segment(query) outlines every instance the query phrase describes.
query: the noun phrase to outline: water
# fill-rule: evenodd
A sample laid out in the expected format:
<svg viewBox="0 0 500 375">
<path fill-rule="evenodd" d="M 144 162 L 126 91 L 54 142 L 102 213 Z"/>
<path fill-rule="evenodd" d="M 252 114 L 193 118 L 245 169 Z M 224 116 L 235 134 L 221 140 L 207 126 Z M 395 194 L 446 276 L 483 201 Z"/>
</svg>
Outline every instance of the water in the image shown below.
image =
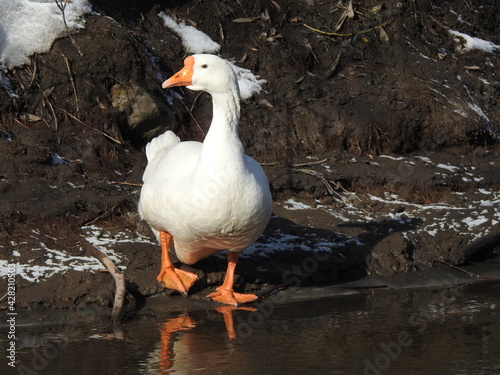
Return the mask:
<svg viewBox="0 0 500 375">
<path fill-rule="evenodd" d="M 2 374 L 120 374 L 366 374 L 500 374 L 500 284 L 496 282 L 484 282 L 450 289 L 390 290 L 379 290 L 353 295 L 284 304 L 277 304 L 269 300 L 254 310 L 208 309 L 201 303 L 184 311 L 177 311 L 147 308 L 138 316 L 127 323 L 123 334 L 103 334 L 86 312 L 62 312 L 67 315 L 81 314 L 76 323 L 65 324 L 64 319 L 57 318 L 58 324 L 43 325 L 37 324 L 17 326 L 17 332 L 24 347 L 17 350 L 17 369 L 6 367 L 6 360 L 2 357 L 0 369 Z M 2 330 L 1 347 L 3 352 L 7 350 L 6 335 Z"/>
</svg>

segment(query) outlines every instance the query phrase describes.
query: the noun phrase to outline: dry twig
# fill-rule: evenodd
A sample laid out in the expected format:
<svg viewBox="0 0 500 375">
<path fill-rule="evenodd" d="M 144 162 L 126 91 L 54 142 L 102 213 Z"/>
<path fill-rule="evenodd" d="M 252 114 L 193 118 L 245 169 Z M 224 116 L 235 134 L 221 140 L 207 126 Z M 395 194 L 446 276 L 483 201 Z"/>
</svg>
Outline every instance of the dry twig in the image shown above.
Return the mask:
<svg viewBox="0 0 500 375">
<path fill-rule="evenodd" d="M 327 192 L 331 195 L 338 195 L 335 191 L 335 190 L 326 178 L 320 173 L 316 171 L 309 169 L 305 169 L 299 168 L 301 169 L 292 169 L 295 171 L 307 174 L 315 177 L 319 179 L 325 185 Z"/>
<path fill-rule="evenodd" d="M 347 37 L 364 34 L 368 33 L 375 30 L 383 27 L 389 24 L 393 21 L 394 18 L 380 25 L 367 29 L 356 32 L 348 33 L 327 32 L 312 27 L 306 24 L 302 25 L 310 30 L 320 34 L 331 36 L 343 37 Z"/>
<path fill-rule="evenodd" d="M 200 92 L 195 98 L 191 106 L 191 108 L 188 108 L 184 101 L 181 101 L 184 107 L 188 112 L 196 124 L 203 135 L 204 136 L 206 135 L 193 113 L 194 108 L 196 103 L 200 97 L 203 93 L 204 92 Z"/>
<path fill-rule="evenodd" d="M 115 282 L 115 295 L 111 317 L 111 328 L 117 328 L 121 327 L 123 314 L 124 303 L 126 291 L 124 274 L 120 271 L 117 268 L 110 258 L 89 243 L 85 243 L 86 249 L 104 265 L 108 271 L 113 277 Z"/>
<path fill-rule="evenodd" d="M 325 78 L 327 78 L 327 79 L 331 77 L 336 69 L 340 61 L 341 55 L 343 54 L 339 53 L 338 55 L 325 74 Z"/>
<path fill-rule="evenodd" d="M 362 203 L 362 200 L 356 194 L 345 189 L 341 184 L 325 178 L 324 175 L 317 171 L 311 169 L 307 169 L 297 168 L 292 170 L 310 175 L 315 177 L 319 179 L 325 185 L 327 192 L 331 195 L 336 195 L 339 200 L 343 202 L 347 202 L 346 198 L 335 190 L 335 188 L 342 191 L 350 196 L 355 198 Z"/>
<path fill-rule="evenodd" d="M 57 132 L 58 128 L 58 120 L 55 109 L 50 100 L 49 99 L 50 94 L 52 91 L 51 89 L 45 90 L 43 90 L 39 82 L 34 78 L 35 74 L 33 71 L 33 80 L 34 82 L 38 87 L 46 101 L 52 113 L 54 119 L 55 129 Z M 30 71 L 28 67 L 27 69 L 28 73 Z M 47 95 L 46 91 L 50 91 Z"/>
<path fill-rule="evenodd" d="M 80 56 L 84 56 L 76 41 L 72 36 L 68 27 L 65 14 L 65 9 L 69 1 L 70 0 L 55 0 L 57 7 L 61 10 L 62 14 L 63 22 L 65 26 L 68 36 L 80 55 Z"/>
<path fill-rule="evenodd" d="M 126 185 L 131 186 L 142 187 L 143 185 L 144 184 L 140 183 L 124 182 L 114 181 L 109 181 L 110 184 Z"/>
<path fill-rule="evenodd" d="M 315 161 L 298 163 L 293 163 L 288 166 L 292 167 L 300 167 L 314 165 L 322 164 L 328 160 L 326 157 L 325 159 L 323 159 Z M 283 165 L 284 164 L 277 161 L 273 161 L 275 162 L 261 162 L 260 165 L 265 166 Z"/>
<path fill-rule="evenodd" d="M 500 280 L 499 278 L 496 278 L 482 275 L 470 272 L 464 269 L 454 265 L 448 263 L 441 260 L 437 260 L 437 262 L 442 264 L 446 266 L 464 273 L 472 277 L 480 278 L 480 279 L 497 281 Z"/>
<path fill-rule="evenodd" d="M 328 160 L 327 158 L 319 160 L 315 161 L 299 163 L 295 163 L 289 165 L 292 167 L 300 167 L 312 165 L 316 165 L 321 164 L 327 161 Z"/>
<path fill-rule="evenodd" d="M 75 98 L 75 102 L 76 106 L 77 114 L 79 114 L 79 101 L 76 86 L 71 69 L 69 60 L 65 54 L 61 52 L 61 53 L 65 59 L 66 65 L 72 86 Z"/>
<path fill-rule="evenodd" d="M 75 116 L 65 110 L 61 108 L 60 110 L 73 119 L 82 125 L 90 129 L 95 131 L 113 141 L 118 144 L 123 144 L 123 142 L 98 129 L 91 126 L 85 123 L 79 119 Z"/>
</svg>

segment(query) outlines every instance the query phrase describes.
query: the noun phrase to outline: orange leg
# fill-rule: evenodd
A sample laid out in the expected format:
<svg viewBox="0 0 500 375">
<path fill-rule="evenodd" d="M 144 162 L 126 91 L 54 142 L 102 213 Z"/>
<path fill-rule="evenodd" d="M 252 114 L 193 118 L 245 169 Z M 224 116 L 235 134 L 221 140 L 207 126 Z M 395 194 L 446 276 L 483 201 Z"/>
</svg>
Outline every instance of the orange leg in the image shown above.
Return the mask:
<svg viewBox="0 0 500 375">
<path fill-rule="evenodd" d="M 236 306 L 240 303 L 246 303 L 254 301 L 259 297 L 253 294 L 242 294 L 233 292 L 234 276 L 234 272 L 238 261 L 239 253 L 228 251 L 227 260 L 228 258 L 228 265 L 226 275 L 223 284 L 217 288 L 217 291 L 206 296 L 212 299 L 215 301 L 227 304 Z"/>
<path fill-rule="evenodd" d="M 178 317 L 172 318 L 159 325 L 160 331 L 161 346 L 159 356 L 159 360 L 158 365 L 161 371 L 166 371 L 172 367 L 175 354 L 173 350 L 173 341 L 172 334 L 183 330 L 187 330 L 196 327 L 196 322 L 189 317 L 184 315 Z M 170 373 L 169 371 L 164 373 Z"/>
<path fill-rule="evenodd" d="M 165 287 L 176 290 L 186 295 L 189 289 L 197 279 L 197 276 L 193 273 L 181 270 L 174 267 L 170 259 L 169 252 L 169 245 L 173 237 L 167 231 L 160 231 L 160 241 L 162 253 L 162 263 L 160 272 L 157 278 L 158 281 L 163 283 Z"/>
<path fill-rule="evenodd" d="M 234 324 L 233 311 L 236 310 L 243 310 L 253 312 L 258 310 L 256 308 L 248 307 L 221 306 L 213 309 L 223 314 L 223 316 L 228 336 L 229 340 L 233 340 L 233 339 L 237 338 L 236 332 L 234 328 Z"/>
</svg>

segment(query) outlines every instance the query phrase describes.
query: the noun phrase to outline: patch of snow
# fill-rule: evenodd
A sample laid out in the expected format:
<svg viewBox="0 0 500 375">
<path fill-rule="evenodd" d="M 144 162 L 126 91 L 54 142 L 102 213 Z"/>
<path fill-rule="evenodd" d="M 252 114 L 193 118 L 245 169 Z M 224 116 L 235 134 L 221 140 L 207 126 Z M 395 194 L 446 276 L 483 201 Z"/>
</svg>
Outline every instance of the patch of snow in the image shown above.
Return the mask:
<svg viewBox="0 0 500 375">
<path fill-rule="evenodd" d="M 428 56 L 423 54 L 424 53 L 420 53 L 421 54 L 419 55 L 425 59 L 433 61 L 437 61 L 436 60 Z"/>
<path fill-rule="evenodd" d="M 368 194 L 368 197 L 372 200 L 384 203 L 394 204 L 395 205 L 403 205 L 403 206 L 416 208 L 422 211 L 435 210 L 461 210 L 461 207 L 457 207 L 444 203 L 437 203 L 425 205 L 407 202 L 403 200 L 399 199 L 393 200 L 389 200 Z"/>
<path fill-rule="evenodd" d="M 460 53 L 464 53 L 468 52 L 472 50 L 482 50 L 488 53 L 494 53 L 496 49 L 500 49 L 500 46 L 493 43 L 476 37 L 472 37 L 468 35 L 454 30 L 448 29 L 448 31 L 452 36 L 454 40 L 457 44 L 456 51 Z"/>
<path fill-rule="evenodd" d="M 81 228 L 87 231 L 86 240 L 99 250 L 106 253 L 106 249 L 111 245 L 118 243 L 144 243 L 154 245 L 157 243 L 151 241 L 148 237 L 142 235 L 136 232 L 134 233 L 120 232 L 115 235 L 111 234 L 105 230 L 96 226 L 91 225 Z"/>
<path fill-rule="evenodd" d="M 399 196 L 396 194 L 385 192 L 384 195 L 385 198 L 391 200 L 399 200 Z"/>
<path fill-rule="evenodd" d="M 472 229 L 485 223 L 489 221 L 488 220 L 485 216 L 480 216 L 475 219 L 473 219 L 470 217 L 465 218 L 463 221 L 469 228 L 470 229 Z"/>
<path fill-rule="evenodd" d="M 387 158 L 393 160 L 400 161 L 405 160 L 405 157 L 401 156 L 402 157 L 396 157 L 388 155 L 379 155 L 379 157 L 383 158 Z"/>
<path fill-rule="evenodd" d="M 311 209 L 312 207 L 301 202 L 298 202 L 292 199 L 289 199 L 284 202 L 284 204 L 286 209 L 291 210 L 296 210 Z"/>
<path fill-rule="evenodd" d="M 429 164 L 433 164 L 433 163 L 430 158 L 423 156 L 414 156 L 414 158 L 422 160 L 423 162 Z"/>
<path fill-rule="evenodd" d="M 490 121 L 490 120 L 486 114 L 484 113 L 480 107 L 473 103 L 468 103 L 468 105 L 478 116 L 482 118 L 488 122 Z"/>
<path fill-rule="evenodd" d="M 486 195 L 492 194 L 492 192 L 485 189 L 478 189 L 477 191 L 482 194 L 488 194 Z"/>
<path fill-rule="evenodd" d="M 177 22 L 163 12 L 159 12 L 159 16 L 164 22 L 165 26 L 169 28 L 173 31 L 178 34 L 184 47 L 188 53 L 216 53 L 220 50 L 221 46 L 212 40 L 209 36 L 195 28 L 194 26 L 186 25 L 184 21 Z"/>
<path fill-rule="evenodd" d="M 493 202 L 489 200 L 484 200 L 486 201 L 481 201 L 479 204 L 480 206 L 485 207 L 491 207 L 495 204 Z"/>
<path fill-rule="evenodd" d="M 78 185 L 74 184 L 71 182 L 67 181 L 67 184 L 73 188 L 76 189 L 80 189 L 85 187 L 85 185 Z"/>
<path fill-rule="evenodd" d="M 450 170 L 448 171 L 453 172 L 454 172 L 458 170 L 459 168 L 455 166 L 450 166 L 452 165 L 439 163 L 435 166 L 442 169 Z"/>
<path fill-rule="evenodd" d="M 320 253 L 330 253 L 335 249 L 341 248 L 347 245 L 352 246 L 364 246 L 364 244 L 356 238 L 353 238 L 341 235 L 334 240 L 329 238 L 323 238 L 316 236 L 312 236 L 313 238 L 309 239 L 299 236 L 283 233 L 278 228 L 272 235 L 263 239 L 262 237 L 241 253 L 241 257 L 246 257 L 258 255 L 266 257 L 275 252 L 280 251 L 292 251 L 296 250 Z"/>
<path fill-rule="evenodd" d="M 46 253 L 45 265 L 39 265 L 32 264 L 32 260 L 25 264 L 18 263 L 16 270 L 18 276 L 30 282 L 37 282 L 51 277 L 59 273 L 64 273 L 70 270 L 83 271 L 97 271 L 104 268 L 98 259 L 90 256 L 77 256 L 69 254 L 65 251 L 53 249 L 49 247 L 42 241 L 39 247 L 31 250 L 42 250 Z M 119 264 L 121 257 L 109 250 L 105 254 Z M 0 276 L 4 276 L 1 272 Z"/>
<path fill-rule="evenodd" d="M 31 237 L 39 240 L 39 246 L 31 248 L 31 251 L 42 251 L 44 256 L 43 264 L 34 264 L 35 258 L 29 260 L 25 263 L 16 263 L 16 274 L 20 277 L 31 282 L 38 282 L 49 278 L 57 274 L 69 271 L 91 272 L 95 272 L 104 268 L 100 261 L 95 257 L 83 255 L 74 255 L 64 250 L 52 248 L 55 245 L 48 246 L 40 237 L 54 239 L 48 236 L 39 233 L 39 231 L 32 231 Z M 126 258 L 124 255 L 112 250 L 115 245 L 125 243 L 140 243 L 155 244 L 149 238 L 133 232 L 124 232 L 112 233 L 92 225 L 81 228 L 86 232 L 85 236 L 86 240 L 112 260 L 116 266 L 122 269 L 126 268 L 123 264 Z M 0 277 L 6 277 L 7 261 L 0 261 Z M 20 253 L 15 249 L 11 255 L 19 257 Z M 12 247 L 16 247 L 18 243 L 12 243 Z M 37 254 L 37 258 L 41 255 Z"/>
<path fill-rule="evenodd" d="M 467 118 L 468 116 L 466 112 L 461 109 L 453 109 L 452 112 L 456 113 L 462 116 L 463 117 Z"/>
<path fill-rule="evenodd" d="M 432 236 L 434 237 L 438 232 L 439 229 L 438 228 L 431 230 L 432 229 L 427 229 L 427 233 Z"/>
<path fill-rule="evenodd" d="M 69 163 L 65 160 L 65 159 L 61 157 L 56 153 L 55 153 L 51 155 L 51 162 L 50 160 L 51 165 L 64 165 Z"/>
<path fill-rule="evenodd" d="M 2 30 L 2 34 L 0 38 L 0 66 L 9 69 L 29 63 L 31 55 L 35 53 L 43 53 L 48 51 L 56 38 L 63 36 L 66 31 L 62 16 L 62 12 L 57 5 L 54 0 L 0 0 L 0 23 Z M 83 15 L 91 11 L 89 0 L 74 0 L 66 3 L 62 0 L 61 3 L 66 4 L 64 11 L 66 20 L 69 30 L 73 30 L 85 27 Z"/>
</svg>

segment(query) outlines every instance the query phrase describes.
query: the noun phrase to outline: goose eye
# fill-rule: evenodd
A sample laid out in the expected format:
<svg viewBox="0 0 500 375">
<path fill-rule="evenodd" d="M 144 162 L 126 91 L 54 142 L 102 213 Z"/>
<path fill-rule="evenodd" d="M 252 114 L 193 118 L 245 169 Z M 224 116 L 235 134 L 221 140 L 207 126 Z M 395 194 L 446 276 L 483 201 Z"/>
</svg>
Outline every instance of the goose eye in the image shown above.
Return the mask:
<svg viewBox="0 0 500 375">
<path fill-rule="evenodd" d="M 207 64 L 203 64 L 201 67 L 205 69 L 208 67 Z"/>
</svg>

